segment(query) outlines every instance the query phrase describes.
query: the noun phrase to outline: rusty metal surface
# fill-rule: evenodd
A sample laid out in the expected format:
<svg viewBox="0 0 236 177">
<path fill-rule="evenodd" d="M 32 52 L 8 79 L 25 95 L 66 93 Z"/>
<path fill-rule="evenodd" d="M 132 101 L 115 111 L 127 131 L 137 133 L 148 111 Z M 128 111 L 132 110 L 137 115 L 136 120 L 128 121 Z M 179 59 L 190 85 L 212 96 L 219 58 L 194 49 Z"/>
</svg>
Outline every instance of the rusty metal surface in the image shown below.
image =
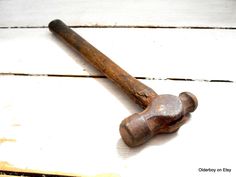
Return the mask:
<svg viewBox="0 0 236 177">
<path fill-rule="evenodd" d="M 97 49 L 67 26 L 60 20 L 55 20 L 49 23 L 49 29 L 58 37 L 67 43 L 71 47 L 77 51 L 80 55 L 90 63 L 98 70 L 103 73 L 127 94 L 132 99 L 145 110 L 140 113 L 136 113 L 123 120 L 120 125 L 120 133 L 125 143 L 129 146 L 134 147 L 143 144 L 155 135 L 161 133 L 171 133 L 176 131 L 187 121 L 189 113 L 194 111 L 197 107 L 197 98 L 192 93 L 186 92 L 181 93 L 179 96 L 175 96 L 167 94 L 163 95 L 159 95 L 153 90 L 130 75 Z"/>
<path fill-rule="evenodd" d="M 197 104 L 195 96 L 188 99 L 183 102 L 183 97 L 186 98 L 189 93 L 183 92 L 179 97 L 167 94 L 163 95 L 160 95 L 153 99 L 149 106 L 141 113 L 136 113 L 123 120 L 120 126 L 120 132 L 122 137 L 126 144 L 132 147 L 140 145 L 144 143 L 157 134 L 164 133 L 172 133 L 176 131 L 187 121 L 189 117 L 189 113 L 195 110 L 197 106 Z"/>
</svg>

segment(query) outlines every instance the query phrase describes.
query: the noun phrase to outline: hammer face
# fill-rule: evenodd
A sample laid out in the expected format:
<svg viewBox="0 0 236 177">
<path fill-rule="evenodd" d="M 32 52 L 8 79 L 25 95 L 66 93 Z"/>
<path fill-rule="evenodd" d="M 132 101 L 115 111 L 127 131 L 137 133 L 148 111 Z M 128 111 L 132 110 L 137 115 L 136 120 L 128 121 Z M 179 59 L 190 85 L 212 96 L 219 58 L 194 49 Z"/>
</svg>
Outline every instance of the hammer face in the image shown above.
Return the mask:
<svg viewBox="0 0 236 177">
<path fill-rule="evenodd" d="M 149 140 L 152 136 L 152 132 L 148 126 L 146 119 L 141 115 L 137 113 L 136 113 L 132 115 L 123 120 L 120 125 L 120 133 L 122 137 L 122 138 L 127 145 L 131 147 L 134 147 L 142 144 Z"/>
</svg>

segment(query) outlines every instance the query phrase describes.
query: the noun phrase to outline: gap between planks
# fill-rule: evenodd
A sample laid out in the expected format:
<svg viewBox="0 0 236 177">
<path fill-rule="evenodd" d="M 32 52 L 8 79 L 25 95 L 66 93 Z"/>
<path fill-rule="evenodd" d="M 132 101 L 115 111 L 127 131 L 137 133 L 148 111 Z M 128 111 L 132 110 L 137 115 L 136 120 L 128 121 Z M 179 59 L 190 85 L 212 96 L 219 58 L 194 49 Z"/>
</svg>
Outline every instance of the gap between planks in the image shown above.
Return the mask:
<svg viewBox="0 0 236 177">
<path fill-rule="evenodd" d="M 64 74 L 40 74 L 22 73 L 0 73 L 0 76 L 30 76 L 47 77 L 59 77 L 82 78 L 107 78 L 106 76 L 102 75 L 82 75 Z M 166 78 L 148 77 L 137 76 L 133 78 L 144 80 L 164 80 L 181 81 L 190 81 L 207 82 L 213 82 L 230 83 L 236 83 L 236 81 L 229 80 L 215 79 L 207 80 L 209 79 L 200 79 L 182 78 Z"/>
<path fill-rule="evenodd" d="M 236 30 L 236 27 L 224 27 L 216 26 L 218 27 L 210 26 L 168 26 L 150 25 L 146 26 L 138 25 L 102 25 L 67 25 L 71 28 L 152 28 L 156 29 L 154 28 L 173 29 L 215 29 L 232 30 Z M 0 29 L 36 29 L 48 28 L 48 26 L 0 26 Z"/>
</svg>

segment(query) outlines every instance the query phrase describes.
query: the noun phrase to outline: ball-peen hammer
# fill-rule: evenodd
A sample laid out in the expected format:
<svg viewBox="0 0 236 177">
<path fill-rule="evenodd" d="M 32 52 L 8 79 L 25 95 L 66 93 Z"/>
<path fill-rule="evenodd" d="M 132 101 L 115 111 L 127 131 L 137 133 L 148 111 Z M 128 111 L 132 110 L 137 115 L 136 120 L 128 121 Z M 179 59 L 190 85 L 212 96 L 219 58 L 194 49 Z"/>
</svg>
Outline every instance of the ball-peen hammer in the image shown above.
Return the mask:
<svg viewBox="0 0 236 177">
<path fill-rule="evenodd" d="M 64 41 L 73 48 L 98 70 L 115 83 L 124 91 L 140 106 L 145 109 L 140 113 L 135 113 L 122 121 L 120 125 L 120 133 L 124 141 L 128 146 L 133 147 L 143 144 L 156 134 L 165 133 L 171 133 L 177 131 L 186 121 L 190 112 L 192 112 L 196 109 L 198 104 L 196 96 L 189 92 L 183 92 L 176 96 L 168 94 L 159 95 L 153 90 L 130 75 L 116 64 L 110 59 L 94 47 L 84 39 L 67 26 L 60 20 L 53 20 L 48 25 L 51 32 Z"/>
</svg>

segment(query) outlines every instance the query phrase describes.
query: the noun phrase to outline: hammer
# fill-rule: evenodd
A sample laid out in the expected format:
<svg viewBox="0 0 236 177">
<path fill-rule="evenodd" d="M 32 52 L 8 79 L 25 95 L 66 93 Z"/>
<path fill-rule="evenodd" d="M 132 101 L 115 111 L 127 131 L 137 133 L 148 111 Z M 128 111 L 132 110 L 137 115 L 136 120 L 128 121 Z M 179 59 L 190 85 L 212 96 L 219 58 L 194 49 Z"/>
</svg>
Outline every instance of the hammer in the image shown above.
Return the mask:
<svg viewBox="0 0 236 177">
<path fill-rule="evenodd" d="M 127 145 L 131 147 L 138 146 L 146 142 L 154 136 L 154 135 L 162 133 L 171 133 L 176 131 L 189 119 L 189 113 L 194 111 L 197 107 L 198 103 L 196 96 L 189 92 L 183 92 L 176 96 L 168 94 L 159 95 L 152 89 L 142 83 L 130 75 L 116 64 L 110 59 L 75 32 L 60 20 L 57 19 L 50 22 L 48 26 L 51 32 L 64 41 L 75 50 L 84 58 L 98 70 L 111 80 L 127 94 L 133 100 L 141 107 L 144 109 L 141 113 L 135 113 L 122 121 L 120 125 L 120 133 L 122 138 Z"/>
</svg>

